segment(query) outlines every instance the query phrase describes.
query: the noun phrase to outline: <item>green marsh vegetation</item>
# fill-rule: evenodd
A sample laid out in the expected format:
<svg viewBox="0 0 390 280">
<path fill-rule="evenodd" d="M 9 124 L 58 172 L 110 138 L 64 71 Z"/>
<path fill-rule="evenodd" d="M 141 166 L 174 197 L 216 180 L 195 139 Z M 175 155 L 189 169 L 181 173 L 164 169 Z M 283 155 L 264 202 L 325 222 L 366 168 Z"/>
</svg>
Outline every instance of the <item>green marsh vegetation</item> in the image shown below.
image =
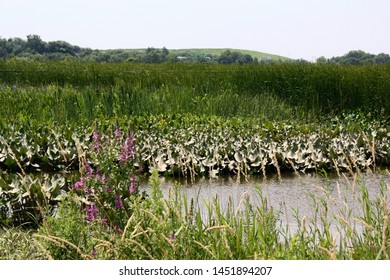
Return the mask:
<svg viewBox="0 0 390 280">
<path fill-rule="evenodd" d="M 26 62 L 14 60 L 0 61 L 0 79 L 2 83 L 2 96 L 7 102 L 2 102 L 3 121 L 15 121 L 24 118 L 41 122 L 47 121 L 79 123 L 85 120 L 90 121 L 98 117 L 119 117 L 128 115 L 190 113 L 196 115 L 213 115 L 231 117 L 252 117 L 267 120 L 279 120 L 283 119 L 310 120 L 329 114 L 337 115 L 343 112 L 357 111 L 377 117 L 389 116 L 390 107 L 388 93 L 390 78 L 390 65 L 346 66 L 290 63 L 282 64 L 249 65 L 173 64 L 148 65 L 140 64 L 105 64 L 74 62 Z M 3 117 L 16 118 L 7 120 Z"/>
<path fill-rule="evenodd" d="M 366 172 L 377 171 L 390 164 L 390 95 L 390 69 L 389 65 L 348 66 L 300 64 L 229 65 L 197 64 L 154 65 L 85 63 L 69 61 L 57 62 L 30 62 L 14 60 L 1 60 L 0 65 L 0 166 L 4 174 L 0 180 L 1 225 L 0 250 L 2 259 L 24 258 L 85 259 L 383 259 L 389 259 L 389 187 L 386 181 L 378 181 L 379 197 L 369 197 L 367 187 L 358 180 Z M 272 172 L 283 178 L 283 172 L 318 172 L 322 171 L 352 174 L 352 178 L 340 187 L 354 193 L 354 201 L 345 200 L 338 214 L 330 214 L 329 207 L 333 200 L 324 187 L 324 197 L 311 197 L 313 217 L 301 217 L 295 208 L 298 230 L 291 230 L 279 221 L 283 210 L 270 206 L 260 187 L 256 197 L 243 197 L 239 205 L 222 205 L 217 198 L 205 203 L 206 215 L 197 208 L 198 204 L 182 195 L 178 185 L 172 186 L 168 197 L 163 197 L 157 176 L 212 177 L 232 173 L 242 177 L 259 175 L 265 178 Z M 150 174 L 151 193 L 145 194 L 138 184 L 138 177 L 145 173 Z M 360 211 L 353 217 L 350 205 L 359 205 Z M 37 254 L 30 252 L 25 242 L 31 242 Z M 40 176 L 41 171 L 58 173 L 53 176 Z M 10 248 L 8 240 L 15 240 L 16 248 Z M 73 176 L 62 176 L 60 172 L 72 172 Z"/>
</svg>

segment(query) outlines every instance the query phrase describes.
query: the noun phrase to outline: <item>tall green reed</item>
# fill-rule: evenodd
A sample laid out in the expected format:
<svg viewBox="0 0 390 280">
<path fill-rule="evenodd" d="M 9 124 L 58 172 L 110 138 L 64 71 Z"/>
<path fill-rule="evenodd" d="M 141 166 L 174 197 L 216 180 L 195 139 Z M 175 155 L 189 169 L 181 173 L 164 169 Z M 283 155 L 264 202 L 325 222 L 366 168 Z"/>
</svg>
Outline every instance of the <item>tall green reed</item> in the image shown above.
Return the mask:
<svg viewBox="0 0 390 280">
<path fill-rule="evenodd" d="M 266 110 L 268 103 L 275 104 L 273 115 L 282 118 L 295 113 L 295 118 L 315 116 L 326 114 L 338 114 L 344 111 L 360 111 L 378 117 L 388 116 L 389 112 L 390 67 L 385 65 L 357 66 L 281 64 L 253 65 L 187 65 L 181 64 L 141 65 L 128 63 L 118 64 L 107 64 L 72 62 L 29 62 L 13 60 L 7 60 L 0 63 L 0 76 L 3 104 L 9 104 L 15 112 L 20 112 L 33 103 L 37 105 L 35 114 L 55 108 L 65 118 L 73 116 L 93 118 L 100 114 L 108 116 L 147 113 L 176 113 L 189 112 L 199 114 L 234 115 L 262 115 Z M 267 117 L 272 118 L 272 114 L 267 113 Z M 288 113 L 282 113 L 288 108 Z M 16 87 L 16 91 L 9 88 Z"/>
</svg>

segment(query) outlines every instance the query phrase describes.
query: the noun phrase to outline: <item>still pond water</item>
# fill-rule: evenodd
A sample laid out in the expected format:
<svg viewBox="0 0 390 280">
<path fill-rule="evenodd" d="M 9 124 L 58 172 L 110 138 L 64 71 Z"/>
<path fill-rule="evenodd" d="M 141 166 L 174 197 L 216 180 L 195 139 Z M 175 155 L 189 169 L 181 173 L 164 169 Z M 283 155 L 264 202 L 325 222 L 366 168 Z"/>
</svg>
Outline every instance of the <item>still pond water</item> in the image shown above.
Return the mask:
<svg viewBox="0 0 390 280">
<path fill-rule="evenodd" d="M 297 227 L 297 221 L 294 217 L 294 213 L 298 210 L 298 215 L 300 219 L 305 216 L 309 219 L 314 216 L 313 197 L 322 198 L 329 202 L 329 218 L 334 214 L 339 214 L 348 207 L 353 213 L 352 217 L 356 217 L 362 213 L 361 204 L 359 202 L 362 193 L 360 190 L 361 186 L 366 186 L 371 200 L 381 197 L 381 189 L 386 191 L 388 198 L 387 205 L 390 205 L 390 173 L 388 169 L 383 172 L 375 173 L 367 173 L 355 176 L 351 176 L 343 175 L 339 177 L 334 175 L 327 177 L 315 174 L 299 175 L 284 175 L 280 181 L 277 177 L 268 178 L 266 182 L 260 177 L 251 177 L 246 180 L 241 179 L 238 183 L 236 177 L 221 177 L 217 179 L 202 178 L 197 180 L 193 183 L 186 182 L 182 180 L 178 180 L 163 178 L 160 179 L 164 195 L 167 196 L 172 192 L 172 187 L 176 181 L 180 183 L 180 192 L 187 196 L 187 200 L 193 199 L 195 203 L 203 214 L 206 214 L 207 210 L 205 206 L 205 202 L 210 203 L 217 197 L 221 204 L 223 210 L 231 200 L 236 207 L 239 207 L 245 197 L 249 197 L 250 203 L 255 206 L 259 204 L 259 195 L 257 186 L 261 186 L 263 196 L 267 198 L 268 207 L 273 207 L 274 210 L 281 210 L 280 219 L 283 225 L 288 225 L 291 230 Z M 147 192 L 150 191 L 150 186 L 143 184 L 142 186 Z"/>
</svg>

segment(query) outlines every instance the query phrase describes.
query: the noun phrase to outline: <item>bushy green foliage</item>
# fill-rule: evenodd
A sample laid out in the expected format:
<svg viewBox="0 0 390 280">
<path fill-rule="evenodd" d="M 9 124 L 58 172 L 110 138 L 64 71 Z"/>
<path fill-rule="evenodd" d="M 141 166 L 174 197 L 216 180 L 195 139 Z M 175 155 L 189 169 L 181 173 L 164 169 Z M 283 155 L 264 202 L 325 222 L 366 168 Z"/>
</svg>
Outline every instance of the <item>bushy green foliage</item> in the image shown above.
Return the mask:
<svg viewBox="0 0 390 280">
<path fill-rule="evenodd" d="M 365 51 L 359 50 L 353 50 L 342 56 L 337 57 L 333 57 L 329 59 L 325 59 L 324 57 L 321 57 L 317 59 L 317 63 L 341 64 L 348 65 L 363 65 L 382 64 L 386 64 L 390 63 L 390 58 L 389 54 L 381 53 L 380 53 L 376 55 L 364 52 Z"/>
<path fill-rule="evenodd" d="M 99 228 L 92 224 L 89 224 L 85 218 L 85 215 L 83 211 L 83 204 L 80 198 L 70 193 L 69 193 L 60 203 L 54 216 L 50 216 L 45 220 L 42 228 L 36 233 L 34 238 L 44 247 L 43 251 L 47 253 L 48 258 L 63 260 L 68 259 L 91 259 L 90 255 L 92 252 L 94 241 L 94 237 L 99 230 Z"/>
</svg>

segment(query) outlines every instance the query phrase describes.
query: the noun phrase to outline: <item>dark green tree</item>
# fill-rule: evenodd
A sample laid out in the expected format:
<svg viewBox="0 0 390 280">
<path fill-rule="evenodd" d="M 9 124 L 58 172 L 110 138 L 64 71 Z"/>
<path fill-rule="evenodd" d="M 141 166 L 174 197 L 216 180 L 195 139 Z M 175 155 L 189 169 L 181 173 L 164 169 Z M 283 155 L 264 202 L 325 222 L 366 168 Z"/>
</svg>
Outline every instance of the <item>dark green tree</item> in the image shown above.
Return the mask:
<svg viewBox="0 0 390 280">
<path fill-rule="evenodd" d="M 69 55 L 73 56 L 77 55 L 80 51 L 81 48 L 77 46 L 74 46 L 64 41 L 52 41 L 47 43 L 47 52 L 50 53 L 65 53 Z"/>
<path fill-rule="evenodd" d="M 253 64 L 254 62 L 253 57 L 248 54 L 243 54 L 245 55 L 241 55 L 241 57 L 239 59 L 239 63 L 242 64 Z"/>
<path fill-rule="evenodd" d="M 46 43 L 37 35 L 29 35 L 28 34 L 27 39 L 26 47 L 31 49 L 34 54 L 34 52 L 36 53 L 43 54 L 46 50 Z"/>
</svg>

